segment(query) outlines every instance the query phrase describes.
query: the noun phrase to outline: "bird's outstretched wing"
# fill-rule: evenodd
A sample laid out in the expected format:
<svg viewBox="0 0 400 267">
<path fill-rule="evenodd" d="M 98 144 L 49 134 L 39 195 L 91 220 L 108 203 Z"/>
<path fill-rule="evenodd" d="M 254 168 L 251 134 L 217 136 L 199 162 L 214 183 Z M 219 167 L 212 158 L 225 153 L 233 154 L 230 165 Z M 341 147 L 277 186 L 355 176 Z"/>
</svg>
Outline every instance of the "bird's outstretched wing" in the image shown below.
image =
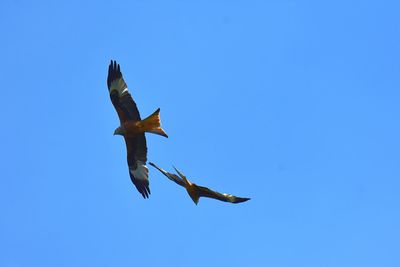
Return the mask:
<svg viewBox="0 0 400 267">
<path fill-rule="evenodd" d="M 141 120 L 139 111 L 135 102 L 130 94 L 126 83 L 123 78 L 120 68 L 120 65 L 115 61 L 111 61 L 108 71 L 107 84 L 111 100 L 118 114 L 121 123 L 130 120 L 136 121 Z"/>
<path fill-rule="evenodd" d="M 250 198 L 247 198 L 239 197 L 229 194 L 224 193 L 220 193 L 216 191 L 214 191 L 206 187 L 198 186 L 197 186 L 200 197 L 205 197 L 217 199 L 221 201 L 233 203 L 239 203 L 244 202 L 250 200 Z"/>
<path fill-rule="evenodd" d="M 220 193 L 216 191 L 210 189 L 206 187 L 200 186 L 190 182 L 182 172 L 175 168 L 178 175 L 170 173 L 164 170 L 153 163 L 149 162 L 150 165 L 154 167 L 162 173 L 171 180 L 183 187 L 190 191 L 196 195 L 196 197 L 206 197 L 215 199 L 226 202 L 235 203 L 239 203 L 244 202 L 250 200 L 250 198 L 237 197 L 233 195 L 224 193 Z M 184 179 L 188 181 L 188 183 L 185 183 Z M 187 188 L 190 187 L 190 189 Z"/>
<path fill-rule="evenodd" d="M 153 163 L 151 162 L 149 162 L 149 164 L 158 170 L 167 177 L 167 178 L 181 186 L 185 187 L 185 183 L 184 182 L 178 175 L 170 173 L 159 167 Z"/>
<path fill-rule="evenodd" d="M 108 71 L 107 84 L 111 100 L 118 114 L 121 124 L 127 121 L 137 121 L 141 120 L 140 114 L 136 104 L 131 95 L 121 73 L 120 66 L 116 61 L 111 61 Z M 149 187 L 148 170 L 146 165 L 147 157 L 147 147 L 144 133 L 138 135 L 133 138 L 125 138 L 124 136 L 127 150 L 127 159 L 130 177 L 134 185 L 144 198 L 148 198 L 150 191 Z"/>
</svg>

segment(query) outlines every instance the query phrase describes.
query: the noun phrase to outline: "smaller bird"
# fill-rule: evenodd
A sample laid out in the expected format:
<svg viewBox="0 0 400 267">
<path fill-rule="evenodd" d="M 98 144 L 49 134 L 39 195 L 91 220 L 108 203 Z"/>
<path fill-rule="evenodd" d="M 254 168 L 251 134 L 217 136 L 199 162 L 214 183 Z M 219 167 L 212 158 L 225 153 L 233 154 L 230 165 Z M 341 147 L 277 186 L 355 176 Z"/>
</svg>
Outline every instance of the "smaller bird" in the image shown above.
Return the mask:
<svg viewBox="0 0 400 267">
<path fill-rule="evenodd" d="M 172 181 L 183 187 L 185 187 L 189 195 L 195 204 L 197 205 L 200 197 L 204 197 L 213 198 L 221 201 L 233 203 L 239 203 L 244 202 L 250 200 L 250 198 L 237 197 L 230 194 L 216 192 L 206 187 L 200 186 L 195 184 L 188 180 L 184 174 L 174 167 L 174 168 L 178 175 L 170 173 L 164 170 L 153 163 L 149 161 L 149 164 L 158 170 L 162 173 L 168 178 Z"/>
</svg>

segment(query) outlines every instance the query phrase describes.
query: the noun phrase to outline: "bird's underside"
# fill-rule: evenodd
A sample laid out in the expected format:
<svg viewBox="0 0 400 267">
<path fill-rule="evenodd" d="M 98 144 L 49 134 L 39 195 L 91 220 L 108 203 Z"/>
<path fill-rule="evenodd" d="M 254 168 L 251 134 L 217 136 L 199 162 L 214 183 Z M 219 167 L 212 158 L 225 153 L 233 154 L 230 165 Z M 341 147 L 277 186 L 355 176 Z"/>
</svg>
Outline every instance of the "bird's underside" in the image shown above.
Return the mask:
<svg viewBox="0 0 400 267">
<path fill-rule="evenodd" d="M 226 202 L 235 203 L 239 203 L 244 202 L 250 200 L 249 198 L 238 197 L 230 194 L 222 193 L 209 189 L 209 188 L 197 185 L 188 180 L 184 174 L 175 168 L 175 170 L 178 174 L 178 175 L 168 172 L 151 162 L 148 163 L 158 170 L 167 177 L 167 178 L 186 189 L 189 195 L 196 205 L 198 202 L 200 197 L 206 197 L 215 199 Z"/>
</svg>

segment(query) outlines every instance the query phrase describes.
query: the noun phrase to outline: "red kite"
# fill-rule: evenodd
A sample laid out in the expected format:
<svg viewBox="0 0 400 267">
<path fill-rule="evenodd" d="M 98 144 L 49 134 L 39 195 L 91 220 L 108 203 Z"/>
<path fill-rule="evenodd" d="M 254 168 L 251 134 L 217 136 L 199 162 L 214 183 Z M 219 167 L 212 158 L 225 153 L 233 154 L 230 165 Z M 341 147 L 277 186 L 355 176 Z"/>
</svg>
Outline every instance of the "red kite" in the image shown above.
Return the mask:
<svg viewBox="0 0 400 267">
<path fill-rule="evenodd" d="M 128 90 L 127 85 L 123 79 L 119 64 L 115 61 L 111 61 L 108 71 L 107 83 L 110 95 L 111 101 L 117 112 L 120 122 L 120 126 L 115 130 L 114 135 L 122 135 L 125 140 L 127 152 L 127 159 L 130 177 L 134 185 L 144 198 L 148 198 L 150 193 L 148 174 L 148 169 L 146 165 L 147 159 L 147 149 L 145 132 L 148 132 L 168 137 L 161 127 L 159 114 L 160 110 L 159 108 L 150 116 L 143 120 L 142 121 L 136 104 Z"/>
<path fill-rule="evenodd" d="M 230 194 L 216 192 L 206 187 L 199 186 L 193 183 L 186 178 L 186 176 L 174 167 L 174 168 L 178 175 L 170 173 L 162 169 L 151 162 L 148 163 L 154 167 L 162 173 L 168 178 L 172 181 L 183 187 L 185 187 L 189 195 L 196 205 L 197 205 L 200 197 L 204 197 L 213 198 L 221 201 L 233 203 L 239 203 L 244 202 L 250 200 L 250 198 L 237 197 Z"/>
</svg>

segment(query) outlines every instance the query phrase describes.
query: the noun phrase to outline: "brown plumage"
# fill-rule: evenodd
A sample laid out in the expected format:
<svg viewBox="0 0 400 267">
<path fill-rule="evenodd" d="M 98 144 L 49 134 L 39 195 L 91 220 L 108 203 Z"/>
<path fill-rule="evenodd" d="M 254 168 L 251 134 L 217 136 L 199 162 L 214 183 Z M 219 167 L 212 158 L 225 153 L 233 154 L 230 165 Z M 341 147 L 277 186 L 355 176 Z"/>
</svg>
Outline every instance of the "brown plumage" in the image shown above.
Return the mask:
<svg viewBox="0 0 400 267">
<path fill-rule="evenodd" d="M 151 115 L 147 119 L 141 120 L 140 114 L 135 102 L 129 92 L 120 70 L 120 65 L 115 62 L 117 61 L 111 61 L 108 71 L 107 84 L 109 90 L 111 101 L 117 112 L 120 122 L 120 126 L 115 130 L 114 134 L 123 136 L 125 140 L 127 152 L 127 159 L 130 177 L 134 185 L 144 198 L 148 198 L 150 193 L 148 174 L 148 169 L 146 165 L 147 159 L 147 149 L 145 132 L 149 132 L 168 137 L 161 127 L 159 113 L 159 108 Z"/>
<path fill-rule="evenodd" d="M 168 178 L 172 181 L 183 187 L 185 187 L 189 195 L 196 205 L 197 205 L 200 197 L 204 197 L 213 198 L 221 201 L 233 203 L 239 203 L 244 202 L 250 200 L 250 198 L 237 197 L 229 194 L 216 192 L 206 187 L 200 186 L 193 183 L 187 179 L 185 175 L 175 168 L 174 168 L 178 174 L 178 175 L 168 172 L 159 167 L 153 163 L 149 162 L 150 165 L 154 167 L 162 173 Z"/>
</svg>

